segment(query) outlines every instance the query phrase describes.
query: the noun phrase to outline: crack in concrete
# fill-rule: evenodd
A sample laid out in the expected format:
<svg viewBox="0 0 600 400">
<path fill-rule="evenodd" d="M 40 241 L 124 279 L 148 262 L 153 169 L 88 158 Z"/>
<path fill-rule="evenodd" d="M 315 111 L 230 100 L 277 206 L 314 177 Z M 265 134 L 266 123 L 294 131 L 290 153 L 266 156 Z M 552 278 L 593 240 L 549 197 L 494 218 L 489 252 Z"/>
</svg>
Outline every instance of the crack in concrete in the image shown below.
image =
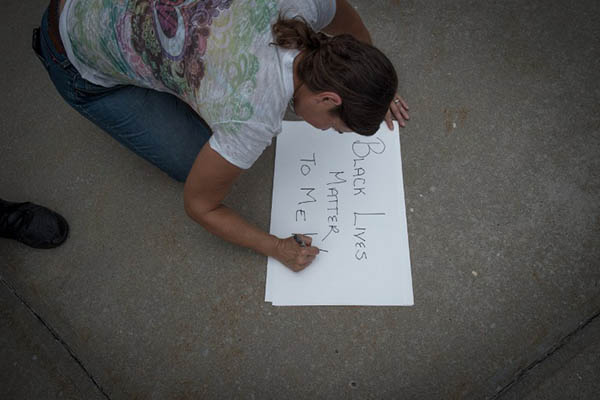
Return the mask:
<svg viewBox="0 0 600 400">
<path fill-rule="evenodd" d="M 527 373 L 535 367 L 543 362 L 571 341 L 573 337 L 587 327 L 592 321 L 600 316 L 600 309 L 590 317 L 581 323 L 580 323 L 578 327 L 558 341 L 558 343 L 549 350 L 542 356 L 523 369 L 509 382 L 496 393 L 490 400 L 497 400 L 522 379 L 524 378 Z"/>
<path fill-rule="evenodd" d="M 558 341 L 558 343 L 549 350 L 542 356 L 524 368 L 509 382 L 500 389 L 494 396 L 489 399 L 494 400 L 498 400 L 509 390 L 522 379 L 524 378 L 527 373 L 538 365 L 542 363 L 551 356 L 570 342 L 573 337 L 584 329 L 594 320 L 600 316 L 600 310 L 578 325 L 578 327 Z M 106 399 L 111 400 L 108 395 L 101 386 L 83 364 L 70 347 L 59 335 L 33 308 L 1 275 L 0 282 L 33 314 L 58 342 L 62 345 L 72 358 L 80 367 L 92 382 L 97 389 L 103 394 Z"/>
<path fill-rule="evenodd" d="M 78 358 L 70 347 L 50 325 L 42 318 L 24 298 L 17 293 L 16 289 L 11 286 L 1 275 L 0 277 L 0 281 L 42 324 L 50 333 L 63 347 L 84 372 L 98 390 L 103 394 L 106 399 L 111 400 L 109 396 L 99 384 L 93 376 L 87 369 L 79 358 Z"/>
</svg>

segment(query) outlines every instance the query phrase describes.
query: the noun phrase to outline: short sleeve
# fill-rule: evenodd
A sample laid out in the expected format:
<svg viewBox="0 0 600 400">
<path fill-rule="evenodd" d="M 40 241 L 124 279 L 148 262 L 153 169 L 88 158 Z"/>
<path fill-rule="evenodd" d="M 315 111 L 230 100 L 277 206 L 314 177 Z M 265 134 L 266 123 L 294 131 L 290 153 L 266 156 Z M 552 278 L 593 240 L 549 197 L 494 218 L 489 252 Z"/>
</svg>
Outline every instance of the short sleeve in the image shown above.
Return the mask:
<svg viewBox="0 0 600 400">
<path fill-rule="evenodd" d="M 238 122 L 226 122 L 212 125 L 213 134 L 209 140 L 210 147 L 228 161 L 238 167 L 244 169 L 249 169 L 271 143 L 276 133 L 269 130 L 266 125 L 258 123 Z"/>
<path fill-rule="evenodd" d="M 303 17 L 315 31 L 320 31 L 330 24 L 335 15 L 336 9 L 336 0 L 297 0 L 293 1 L 289 0 L 284 0 L 281 4 L 281 11 L 285 17 L 290 18 L 297 16 Z"/>
</svg>

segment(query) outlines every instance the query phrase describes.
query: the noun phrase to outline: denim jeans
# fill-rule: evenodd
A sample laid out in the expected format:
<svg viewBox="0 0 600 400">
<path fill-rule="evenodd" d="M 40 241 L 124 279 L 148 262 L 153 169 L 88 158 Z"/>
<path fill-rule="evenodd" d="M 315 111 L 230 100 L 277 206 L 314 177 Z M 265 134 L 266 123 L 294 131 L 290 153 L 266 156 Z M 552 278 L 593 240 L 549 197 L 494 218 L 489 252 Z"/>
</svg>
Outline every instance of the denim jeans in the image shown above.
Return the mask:
<svg viewBox="0 0 600 400">
<path fill-rule="evenodd" d="M 211 136 L 210 126 L 188 105 L 176 97 L 166 93 L 130 85 L 124 85 L 108 88 L 96 85 L 83 79 L 67 57 L 57 52 L 48 34 L 48 10 L 43 16 L 38 38 L 34 33 L 33 47 L 58 91 L 68 104 L 129 149 L 150 162 L 178 181 L 184 182 L 198 153 Z"/>
</svg>

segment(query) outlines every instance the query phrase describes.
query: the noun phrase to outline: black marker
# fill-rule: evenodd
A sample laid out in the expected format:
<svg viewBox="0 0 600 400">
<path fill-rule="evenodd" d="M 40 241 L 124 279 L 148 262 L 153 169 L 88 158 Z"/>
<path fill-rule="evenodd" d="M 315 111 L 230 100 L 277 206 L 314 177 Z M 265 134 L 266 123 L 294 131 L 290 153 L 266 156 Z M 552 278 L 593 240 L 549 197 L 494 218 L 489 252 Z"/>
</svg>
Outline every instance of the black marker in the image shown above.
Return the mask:
<svg viewBox="0 0 600 400">
<path fill-rule="evenodd" d="M 305 242 L 301 239 L 300 238 L 297 234 L 293 234 L 293 237 L 296 242 L 302 247 L 307 247 Z M 319 248 L 319 252 L 328 252 L 328 250 L 320 249 Z"/>
<path fill-rule="evenodd" d="M 297 243 L 301 246 L 299 247 L 306 247 L 306 243 L 301 239 L 300 238 L 297 234 L 293 234 L 293 237 L 296 242 Z"/>
</svg>

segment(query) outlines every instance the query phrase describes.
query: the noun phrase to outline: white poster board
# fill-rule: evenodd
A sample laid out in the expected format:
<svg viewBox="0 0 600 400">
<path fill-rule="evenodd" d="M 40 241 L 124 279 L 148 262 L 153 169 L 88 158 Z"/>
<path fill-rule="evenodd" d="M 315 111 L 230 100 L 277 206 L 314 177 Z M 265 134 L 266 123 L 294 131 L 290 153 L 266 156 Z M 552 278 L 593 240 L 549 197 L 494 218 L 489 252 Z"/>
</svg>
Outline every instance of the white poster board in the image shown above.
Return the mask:
<svg viewBox="0 0 600 400">
<path fill-rule="evenodd" d="M 333 130 L 322 131 L 304 122 L 284 122 L 282 132 L 277 138 L 270 233 L 282 238 L 298 233 L 312 236 L 312 245 L 324 249 L 309 267 L 299 272 L 293 272 L 273 258 L 268 258 L 265 300 L 277 305 L 413 305 L 413 297 L 398 126 L 391 132 L 384 123 L 375 135 L 368 137 L 351 133 L 339 134 Z"/>
</svg>

